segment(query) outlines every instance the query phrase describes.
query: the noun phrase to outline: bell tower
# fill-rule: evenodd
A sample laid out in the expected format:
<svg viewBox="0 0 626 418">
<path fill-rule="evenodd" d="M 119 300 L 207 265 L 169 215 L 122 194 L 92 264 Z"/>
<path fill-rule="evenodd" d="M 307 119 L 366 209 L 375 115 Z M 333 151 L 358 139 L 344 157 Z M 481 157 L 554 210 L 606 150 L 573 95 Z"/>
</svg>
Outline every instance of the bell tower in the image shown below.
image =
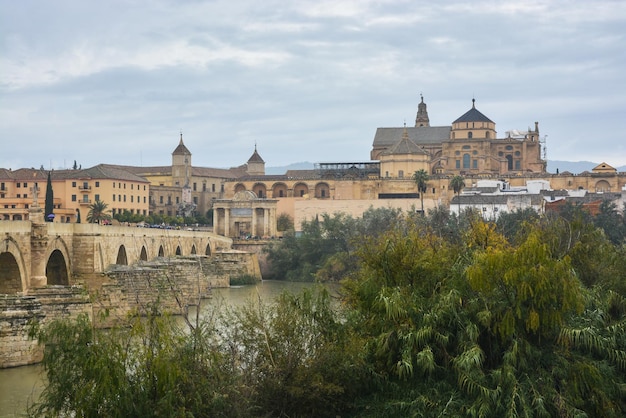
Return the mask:
<svg viewBox="0 0 626 418">
<path fill-rule="evenodd" d="M 427 105 L 424 102 L 423 95 L 422 96 L 420 93 L 421 101 L 418 106 L 418 111 L 416 116 L 415 127 L 430 127 L 429 120 L 427 109 Z"/>
</svg>

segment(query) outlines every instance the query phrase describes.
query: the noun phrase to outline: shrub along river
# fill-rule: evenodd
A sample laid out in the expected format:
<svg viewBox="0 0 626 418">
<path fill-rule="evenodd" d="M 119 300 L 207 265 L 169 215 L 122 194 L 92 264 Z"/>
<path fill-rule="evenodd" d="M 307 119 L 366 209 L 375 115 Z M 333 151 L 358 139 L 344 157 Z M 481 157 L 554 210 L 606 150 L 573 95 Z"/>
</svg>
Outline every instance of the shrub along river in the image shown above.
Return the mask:
<svg viewBox="0 0 626 418">
<path fill-rule="evenodd" d="M 36 399 L 43 387 L 44 378 L 42 368 L 39 364 L 8 369 L 0 369 L 0 418 L 24 416 L 28 403 Z M 252 298 L 256 301 L 259 297 L 262 301 L 270 302 L 283 291 L 298 293 L 304 288 L 313 286 L 312 282 L 308 283 L 277 281 L 266 281 L 253 285 L 224 288 L 213 289 L 213 297 L 203 302 L 203 306 L 209 306 L 218 302 L 228 306 L 241 306 Z"/>
</svg>

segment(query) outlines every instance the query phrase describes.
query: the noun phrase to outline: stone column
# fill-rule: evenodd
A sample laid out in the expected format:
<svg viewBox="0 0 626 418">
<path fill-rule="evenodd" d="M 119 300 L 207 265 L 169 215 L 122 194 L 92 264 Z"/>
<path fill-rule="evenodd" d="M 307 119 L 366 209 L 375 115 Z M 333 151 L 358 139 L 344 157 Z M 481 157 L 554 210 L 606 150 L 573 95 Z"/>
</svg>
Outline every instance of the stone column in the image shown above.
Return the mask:
<svg viewBox="0 0 626 418">
<path fill-rule="evenodd" d="M 230 207 L 227 207 L 223 210 L 225 210 L 224 223 L 224 236 L 229 237 L 230 235 L 230 231 L 229 233 L 230 227 Z"/>
<path fill-rule="evenodd" d="M 218 208 L 214 208 L 213 213 L 213 231 L 214 233 L 219 235 L 221 230 L 220 228 L 219 221 L 220 217 L 219 214 L 220 210 Z"/>
<path fill-rule="evenodd" d="M 264 222 L 263 229 L 263 236 L 268 236 L 270 235 L 269 230 L 269 210 L 264 208 L 263 211 Z"/>
<path fill-rule="evenodd" d="M 31 243 L 30 254 L 31 263 L 30 268 L 30 276 L 27 282 L 29 288 L 41 287 L 47 285 L 46 268 L 47 261 L 46 255 L 48 244 L 48 235 L 47 226 L 44 219 L 43 209 L 38 206 L 29 207 L 29 217 L 31 221 L 31 235 L 30 239 Z"/>
<path fill-rule="evenodd" d="M 252 209 L 251 228 L 251 234 L 254 236 L 258 235 L 257 234 L 258 229 L 257 228 L 257 222 L 256 209 L 253 205 L 251 209 Z"/>
</svg>

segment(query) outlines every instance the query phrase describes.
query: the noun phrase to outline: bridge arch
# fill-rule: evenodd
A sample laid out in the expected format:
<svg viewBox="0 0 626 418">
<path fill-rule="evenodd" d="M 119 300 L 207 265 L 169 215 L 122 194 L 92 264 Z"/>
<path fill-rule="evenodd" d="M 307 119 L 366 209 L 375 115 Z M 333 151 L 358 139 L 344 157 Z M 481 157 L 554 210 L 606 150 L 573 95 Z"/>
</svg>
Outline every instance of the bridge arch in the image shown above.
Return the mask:
<svg viewBox="0 0 626 418">
<path fill-rule="evenodd" d="M 13 294 L 22 291 L 27 288 L 26 281 L 26 269 L 24 263 L 24 258 L 17 244 L 11 237 L 4 239 L 0 247 L 0 294 Z"/>
<path fill-rule="evenodd" d="M 162 244 L 159 246 L 158 253 L 158 257 L 165 257 L 165 252 L 164 247 Z"/>
<path fill-rule="evenodd" d="M 181 256 L 182 254 L 181 246 L 179 244 L 176 248 L 175 255 L 177 256 Z"/>
<path fill-rule="evenodd" d="M 46 266 L 46 276 L 48 285 L 69 285 L 69 276 L 67 266 L 66 259 L 61 251 L 57 249 L 53 250 L 48 259 Z"/>
<path fill-rule="evenodd" d="M 207 244 L 205 251 L 205 255 L 210 256 L 211 256 L 212 252 L 211 246 L 211 242 L 209 241 Z"/>
<path fill-rule="evenodd" d="M 191 255 L 195 255 L 197 254 L 196 245 L 194 244 L 192 244 L 192 247 L 190 253 Z"/>
<path fill-rule="evenodd" d="M 128 265 L 128 260 L 126 250 L 124 245 L 120 245 L 117 256 L 115 265 Z"/>
<path fill-rule="evenodd" d="M 69 281 L 71 268 L 70 263 L 71 261 L 70 252 L 66 243 L 61 237 L 57 236 L 56 239 L 52 240 L 48 246 L 47 252 L 45 272 L 48 285 L 69 285 Z"/>
<path fill-rule="evenodd" d="M 145 246 L 144 244 L 141 248 L 139 259 L 141 261 L 148 261 L 147 251 Z"/>
</svg>

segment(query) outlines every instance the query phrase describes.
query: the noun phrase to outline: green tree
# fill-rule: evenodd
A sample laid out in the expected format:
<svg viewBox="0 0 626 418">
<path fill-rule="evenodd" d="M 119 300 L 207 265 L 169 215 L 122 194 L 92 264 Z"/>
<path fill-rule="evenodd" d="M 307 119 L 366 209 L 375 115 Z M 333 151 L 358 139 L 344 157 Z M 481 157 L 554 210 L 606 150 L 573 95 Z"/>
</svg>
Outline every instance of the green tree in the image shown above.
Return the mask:
<svg viewBox="0 0 626 418">
<path fill-rule="evenodd" d="M 90 223 L 99 223 L 102 221 L 112 219 L 108 211 L 108 204 L 99 200 L 97 200 L 89 206 L 89 211 L 87 215 L 87 221 Z"/>
<path fill-rule="evenodd" d="M 45 204 L 45 220 L 51 222 L 54 216 L 54 196 L 51 179 L 51 174 L 52 173 L 48 172 L 46 189 Z"/>
<path fill-rule="evenodd" d="M 457 196 L 458 204 L 458 210 L 459 216 L 461 211 L 460 197 L 460 193 L 466 186 L 463 177 L 459 175 L 455 175 L 450 181 L 450 187 L 454 192 Z"/>
<path fill-rule="evenodd" d="M 423 196 L 427 189 L 427 183 L 429 179 L 429 175 L 424 169 L 420 169 L 413 174 L 412 178 L 416 185 L 420 195 L 421 207 L 421 213 L 424 214 L 424 209 Z"/>
<path fill-rule="evenodd" d="M 277 231 L 282 232 L 289 231 L 287 230 L 291 230 L 294 228 L 294 224 L 293 219 L 292 217 L 285 213 L 282 213 L 278 215 L 276 219 Z"/>
</svg>

